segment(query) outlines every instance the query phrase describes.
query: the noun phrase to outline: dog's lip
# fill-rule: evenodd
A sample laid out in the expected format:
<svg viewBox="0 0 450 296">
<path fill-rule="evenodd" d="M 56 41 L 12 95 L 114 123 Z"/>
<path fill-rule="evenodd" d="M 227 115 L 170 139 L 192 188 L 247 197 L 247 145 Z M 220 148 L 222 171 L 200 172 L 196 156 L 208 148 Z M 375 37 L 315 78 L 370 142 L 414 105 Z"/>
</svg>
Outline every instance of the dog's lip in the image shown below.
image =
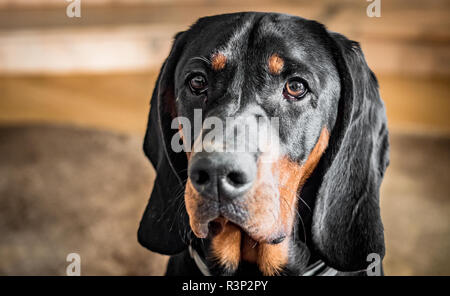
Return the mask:
<svg viewBox="0 0 450 296">
<path fill-rule="evenodd" d="M 209 235 L 212 237 L 219 235 L 224 229 L 226 224 L 228 223 L 228 220 L 222 216 L 220 216 L 215 219 L 209 222 L 208 221 L 208 225 Z"/>
<path fill-rule="evenodd" d="M 228 223 L 229 223 L 237 227 L 244 234 L 254 241 L 258 243 L 277 244 L 282 242 L 286 238 L 286 234 L 280 229 L 274 231 L 274 232 L 265 234 L 259 233 L 257 225 L 249 225 L 244 221 L 238 217 L 231 215 L 225 211 L 218 209 L 212 213 L 206 214 L 202 217 L 190 217 L 193 234 L 198 238 L 202 239 L 213 238 L 222 233 Z"/>
<path fill-rule="evenodd" d="M 222 233 L 225 228 L 226 224 L 231 224 L 237 227 L 244 234 L 257 244 L 262 243 L 274 244 L 278 244 L 282 242 L 286 237 L 286 235 L 282 234 L 269 238 L 252 235 L 249 231 L 237 224 L 236 224 L 221 215 L 216 218 L 210 221 L 206 224 L 203 224 L 208 226 L 204 228 L 206 233 L 201 237 L 204 238 L 208 237 L 213 238 Z"/>
<path fill-rule="evenodd" d="M 196 237 L 203 239 L 208 238 L 212 238 L 218 235 L 223 231 L 225 226 L 228 222 L 228 220 L 222 216 L 218 216 L 218 217 L 211 219 L 209 219 L 205 222 L 198 222 L 191 224 L 192 230 Z"/>
</svg>

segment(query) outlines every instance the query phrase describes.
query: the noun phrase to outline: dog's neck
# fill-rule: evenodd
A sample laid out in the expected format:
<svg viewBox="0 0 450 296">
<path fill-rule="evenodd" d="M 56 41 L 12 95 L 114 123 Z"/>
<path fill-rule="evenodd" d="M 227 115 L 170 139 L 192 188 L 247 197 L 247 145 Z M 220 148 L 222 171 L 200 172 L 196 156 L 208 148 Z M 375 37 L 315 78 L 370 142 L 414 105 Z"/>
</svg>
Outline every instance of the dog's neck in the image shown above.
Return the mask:
<svg viewBox="0 0 450 296">
<path fill-rule="evenodd" d="M 240 264 L 238 269 L 232 273 L 219 267 L 214 263 L 209 261 L 202 255 L 190 244 L 188 252 L 190 259 L 194 263 L 197 270 L 200 274 L 205 276 L 226 275 L 263 275 L 256 264 L 244 261 Z M 280 275 L 299 276 L 334 276 L 340 272 L 328 266 L 322 260 L 317 260 L 308 263 L 308 260 L 304 260 L 296 263 L 291 262 L 290 266 L 286 266 Z M 301 269 L 300 266 L 304 266 Z"/>
</svg>

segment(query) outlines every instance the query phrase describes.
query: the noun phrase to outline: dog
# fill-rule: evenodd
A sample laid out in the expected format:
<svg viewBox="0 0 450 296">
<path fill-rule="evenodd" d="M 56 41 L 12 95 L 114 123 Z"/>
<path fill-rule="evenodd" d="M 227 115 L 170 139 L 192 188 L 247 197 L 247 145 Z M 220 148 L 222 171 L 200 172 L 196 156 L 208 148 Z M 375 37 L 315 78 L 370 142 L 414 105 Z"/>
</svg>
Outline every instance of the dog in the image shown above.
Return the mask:
<svg viewBox="0 0 450 296">
<path fill-rule="evenodd" d="M 379 94 L 377 79 L 367 65 L 359 44 L 327 29 L 320 23 L 295 16 L 273 13 L 243 12 L 201 18 L 186 31 L 177 34 L 169 55 L 162 67 L 154 89 L 143 148 L 157 173 L 152 193 L 138 230 L 138 242 L 149 250 L 171 256 L 165 275 L 365 275 L 372 258 L 378 258 L 374 265 L 382 272 L 382 260 L 385 253 L 384 236 L 379 204 L 379 188 L 389 161 L 388 129 L 384 106 Z M 191 148 L 207 136 L 207 128 L 204 124 L 196 135 L 177 124 L 176 118 L 183 117 L 194 123 L 194 110 L 201 110 L 204 122 L 209 118 L 234 118 L 230 133 L 225 133 L 222 140 L 196 151 L 174 151 L 170 145 L 177 134 L 185 147 Z M 243 153 L 225 149 L 241 132 L 239 128 L 243 123 L 257 121 L 273 129 L 270 118 L 278 118 L 277 144 L 268 143 L 265 149 L 246 149 Z M 236 140 L 238 146 L 252 145 L 262 129 L 248 127 L 248 141 Z"/>
</svg>

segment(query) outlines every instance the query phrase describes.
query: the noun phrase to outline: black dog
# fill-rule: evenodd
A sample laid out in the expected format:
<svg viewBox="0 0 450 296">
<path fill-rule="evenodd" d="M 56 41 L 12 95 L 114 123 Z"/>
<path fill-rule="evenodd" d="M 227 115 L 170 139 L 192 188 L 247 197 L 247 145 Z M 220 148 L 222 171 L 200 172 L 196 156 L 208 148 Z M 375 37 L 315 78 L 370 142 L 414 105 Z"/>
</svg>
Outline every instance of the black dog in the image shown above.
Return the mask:
<svg viewBox="0 0 450 296">
<path fill-rule="evenodd" d="M 251 274 L 276 275 L 365 274 L 372 258 L 384 258 L 384 237 L 379 205 L 379 189 L 388 161 L 388 134 L 384 107 L 379 95 L 377 79 L 367 65 L 359 45 L 313 21 L 282 14 L 252 12 L 231 14 L 202 18 L 188 30 L 177 34 L 169 56 L 163 65 L 153 93 L 144 150 L 158 173 L 151 197 L 142 219 L 138 234 L 139 242 L 150 250 L 171 256 L 167 271 L 167 275 L 193 275 L 197 274 L 228 275 Z M 207 129 L 204 125 L 199 137 L 182 127 L 173 129 L 172 119 L 181 115 L 194 123 L 194 108 L 202 111 L 203 119 L 216 117 L 224 121 L 228 116 L 236 119 L 221 144 L 201 152 L 174 151 L 171 147 L 172 138 L 180 133 L 186 147 L 193 147 L 198 140 L 204 138 Z M 270 118 L 279 118 L 278 142 L 265 151 L 221 152 L 240 132 L 242 123 L 256 121 L 272 128 Z M 250 127 L 247 131 L 250 138 L 261 131 Z M 250 140 L 236 145 L 252 145 Z"/>
</svg>

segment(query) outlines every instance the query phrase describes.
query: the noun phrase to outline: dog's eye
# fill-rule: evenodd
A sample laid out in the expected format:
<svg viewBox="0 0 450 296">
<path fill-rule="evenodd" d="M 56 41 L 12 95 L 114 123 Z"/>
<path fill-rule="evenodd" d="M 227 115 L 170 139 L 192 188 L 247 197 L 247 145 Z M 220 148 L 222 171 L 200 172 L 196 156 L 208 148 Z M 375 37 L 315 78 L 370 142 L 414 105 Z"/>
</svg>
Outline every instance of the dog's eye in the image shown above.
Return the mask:
<svg viewBox="0 0 450 296">
<path fill-rule="evenodd" d="M 207 81 L 204 75 L 200 74 L 195 74 L 188 79 L 189 86 L 191 90 L 194 94 L 198 95 L 202 93 L 207 90 Z"/>
<path fill-rule="evenodd" d="M 286 99 L 291 99 L 289 100 L 296 99 L 300 99 L 304 97 L 308 91 L 308 89 L 307 85 L 305 81 L 299 78 L 290 78 L 286 83 L 283 91 L 283 95 L 284 95 Z"/>
</svg>

